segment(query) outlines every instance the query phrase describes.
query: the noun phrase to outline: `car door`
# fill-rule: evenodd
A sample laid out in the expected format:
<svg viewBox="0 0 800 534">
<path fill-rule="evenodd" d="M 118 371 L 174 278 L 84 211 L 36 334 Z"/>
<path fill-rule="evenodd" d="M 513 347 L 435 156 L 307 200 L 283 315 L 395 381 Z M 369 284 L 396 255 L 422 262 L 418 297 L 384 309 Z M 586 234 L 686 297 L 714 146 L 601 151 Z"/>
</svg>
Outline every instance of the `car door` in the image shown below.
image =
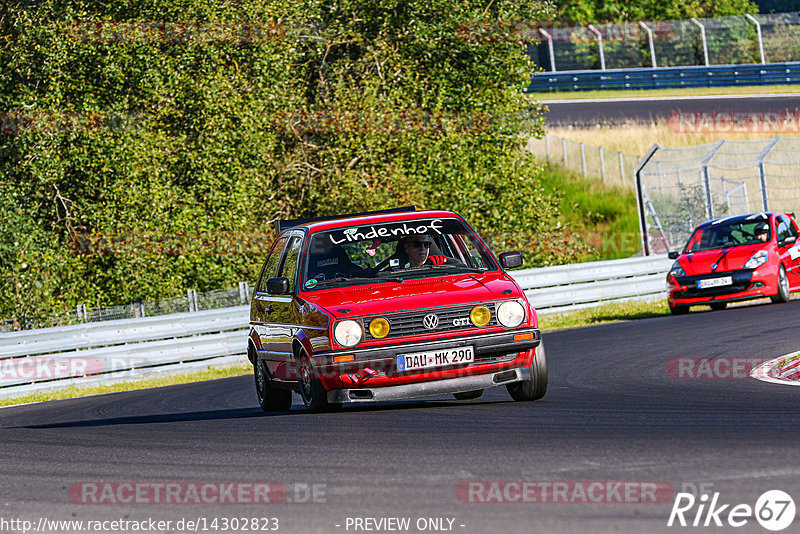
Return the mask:
<svg viewBox="0 0 800 534">
<path fill-rule="evenodd" d="M 790 288 L 794 289 L 800 287 L 800 244 L 797 239 L 800 239 L 800 233 L 795 223 L 787 215 L 779 215 L 776 219 L 776 228 L 777 248 L 780 259 L 786 270 Z"/>
<path fill-rule="evenodd" d="M 273 357 L 278 330 L 272 322 L 272 315 L 274 311 L 273 299 L 267 290 L 267 280 L 277 276 L 281 261 L 286 251 L 289 238 L 288 234 L 276 239 L 271 248 L 260 275 L 251 305 L 251 326 L 255 331 L 258 338 L 257 348 L 259 358 L 265 359 L 271 375 L 277 378 L 275 372 L 281 360 Z"/>
<path fill-rule="evenodd" d="M 274 362 L 275 372 L 274 376 L 286 380 L 296 380 L 296 366 L 294 360 L 293 341 L 300 322 L 299 306 L 296 299 L 298 282 L 297 275 L 304 234 L 296 230 L 290 234 L 283 258 L 281 262 L 276 276 L 288 279 L 289 294 L 283 295 L 268 295 L 271 311 L 269 320 L 272 336 L 270 343 L 270 357 Z"/>
</svg>

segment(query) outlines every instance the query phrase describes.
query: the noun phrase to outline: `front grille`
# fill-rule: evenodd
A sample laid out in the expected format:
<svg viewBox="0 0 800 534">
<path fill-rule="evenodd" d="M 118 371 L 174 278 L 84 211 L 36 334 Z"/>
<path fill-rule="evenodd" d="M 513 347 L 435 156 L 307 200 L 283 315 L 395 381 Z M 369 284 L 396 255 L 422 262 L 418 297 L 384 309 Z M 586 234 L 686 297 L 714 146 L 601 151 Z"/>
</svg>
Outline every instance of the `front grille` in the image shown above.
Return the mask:
<svg viewBox="0 0 800 534">
<path fill-rule="evenodd" d="M 394 338 L 412 335 L 474 329 L 475 327 L 469 319 L 471 310 L 478 304 L 445 308 L 434 308 L 402 313 L 382 315 L 390 324 L 390 332 L 384 339 Z M 498 325 L 494 303 L 482 303 L 490 310 L 491 318 L 486 328 Z M 437 328 L 426 328 L 423 322 L 425 317 L 431 314 L 435 314 L 439 320 Z M 369 317 L 361 319 L 365 334 L 365 341 L 376 339 L 369 333 L 369 322 L 376 317 Z M 453 324 L 457 319 L 467 324 Z"/>
<path fill-rule="evenodd" d="M 692 298 L 709 297 L 727 295 L 744 291 L 751 288 L 751 280 L 752 270 L 742 270 L 692 276 L 678 279 L 678 281 L 681 285 L 686 287 L 686 291 L 680 291 L 673 294 L 674 298 Z M 733 283 L 730 285 L 700 289 L 697 288 L 697 281 L 701 279 L 715 278 L 721 276 L 731 276 Z"/>
</svg>

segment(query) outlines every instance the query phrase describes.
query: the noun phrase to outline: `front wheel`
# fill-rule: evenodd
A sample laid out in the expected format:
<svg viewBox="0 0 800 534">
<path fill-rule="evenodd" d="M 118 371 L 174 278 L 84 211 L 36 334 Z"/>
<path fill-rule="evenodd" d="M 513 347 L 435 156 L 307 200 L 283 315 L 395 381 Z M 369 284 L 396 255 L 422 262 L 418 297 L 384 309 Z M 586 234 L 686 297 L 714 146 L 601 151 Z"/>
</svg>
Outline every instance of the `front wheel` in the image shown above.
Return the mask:
<svg viewBox="0 0 800 534">
<path fill-rule="evenodd" d="M 327 392 L 321 382 L 315 375 L 310 363 L 309 358 L 302 352 L 299 357 L 299 365 L 298 374 L 300 395 L 306 407 L 313 412 L 321 412 L 330 411 L 342 406 L 341 404 L 331 403 L 327 401 Z"/>
<path fill-rule="evenodd" d="M 778 279 L 778 293 L 775 295 L 770 297 L 773 303 L 784 303 L 789 301 L 790 297 L 790 292 L 787 274 L 785 269 L 783 265 L 780 265 Z"/>
<path fill-rule="evenodd" d="M 254 374 L 256 390 L 260 407 L 266 412 L 289 411 L 292 404 L 292 391 L 276 388 L 272 383 L 267 371 L 264 361 L 259 359 L 254 363 Z"/>
<path fill-rule="evenodd" d="M 534 359 L 530 369 L 532 377 L 531 379 L 520 382 L 513 383 L 506 386 L 509 393 L 515 401 L 532 401 L 537 400 L 543 397 L 547 391 L 548 379 L 548 373 L 545 352 L 543 342 L 540 342 L 539 346 L 535 350 Z"/>
</svg>

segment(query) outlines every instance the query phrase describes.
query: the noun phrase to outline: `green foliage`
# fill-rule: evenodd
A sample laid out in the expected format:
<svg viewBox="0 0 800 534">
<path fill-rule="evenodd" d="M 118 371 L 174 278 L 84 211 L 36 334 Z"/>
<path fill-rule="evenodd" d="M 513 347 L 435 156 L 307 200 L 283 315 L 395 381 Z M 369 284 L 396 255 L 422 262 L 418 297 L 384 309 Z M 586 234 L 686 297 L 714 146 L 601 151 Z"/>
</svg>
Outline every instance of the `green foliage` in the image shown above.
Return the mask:
<svg viewBox="0 0 800 534">
<path fill-rule="evenodd" d="M 193 287 L 203 291 L 255 279 L 276 218 L 335 214 L 408 204 L 459 211 L 500 246 L 524 249 L 529 265 L 575 260 L 574 252 L 534 247 L 532 236 L 561 236 L 555 223 L 558 201 L 540 187 L 541 169 L 519 149 L 523 139 L 541 132 L 541 120 L 528 119 L 538 111 L 521 97 L 533 69 L 520 42 L 467 40 L 456 30 L 469 20 L 533 20 L 550 16 L 539 2 L 510 3 L 467 0 L 305 0 L 297 1 L 123 0 L 107 3 L 16 0 L 0 10 L 0 111 L 0 196 L 3 218 L 0 222 L 0 316 L 45 315 L 82 303 L 100 305 L 171 296 Z"/>
<path fill-rule="evenodd" d="M 642 0 L 635 2 L 619 0 L 554 0 L 558 14 L 558 20 L 571 20 L 581 22 L 619 22 L 645 20 L 660 20 L 687 19 L 693 17 L 715 17 L 758 13 L 758 7 L 750 0 L 717 0 L 710 2 L 699 0 Z"/>
</svg>

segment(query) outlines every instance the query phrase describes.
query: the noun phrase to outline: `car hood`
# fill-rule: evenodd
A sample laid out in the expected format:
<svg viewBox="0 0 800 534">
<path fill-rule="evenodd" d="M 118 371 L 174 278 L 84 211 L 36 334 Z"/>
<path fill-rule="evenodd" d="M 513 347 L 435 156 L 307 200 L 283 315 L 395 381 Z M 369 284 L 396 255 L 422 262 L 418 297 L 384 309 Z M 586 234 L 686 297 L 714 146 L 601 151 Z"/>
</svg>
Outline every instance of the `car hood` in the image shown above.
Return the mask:
<svg viewBox="0 0 800 534">
<path fill-rule="evenodd" d="M 305 300 L 325 309 L 337 319 L 364 315 L 385 314 L 406 310 L 472 303 L 477 302 L 521 297 L 522 293 L 514 281 L 507 275 L 496 271 L 484 274 L 475 274 L 408 280 L 401 283 L 387 282 L 372 285 L 352 286 L 307 292 L 302 295 Z"/>
<path fill-rule="evenodd" d="M 762 249 L 768 249 L 768 244 L 755 244 L 751 245 L 745 245 L 684 254 L 678 259 L 680 264 L 688 276 L 706 274 L 713 272 L 721 272 L 739 270 L 744 268 L 744 264 L 758 251 Z M 714 264 L 717 264 L 717 268 L 713 268 Z"/>
</svg>

